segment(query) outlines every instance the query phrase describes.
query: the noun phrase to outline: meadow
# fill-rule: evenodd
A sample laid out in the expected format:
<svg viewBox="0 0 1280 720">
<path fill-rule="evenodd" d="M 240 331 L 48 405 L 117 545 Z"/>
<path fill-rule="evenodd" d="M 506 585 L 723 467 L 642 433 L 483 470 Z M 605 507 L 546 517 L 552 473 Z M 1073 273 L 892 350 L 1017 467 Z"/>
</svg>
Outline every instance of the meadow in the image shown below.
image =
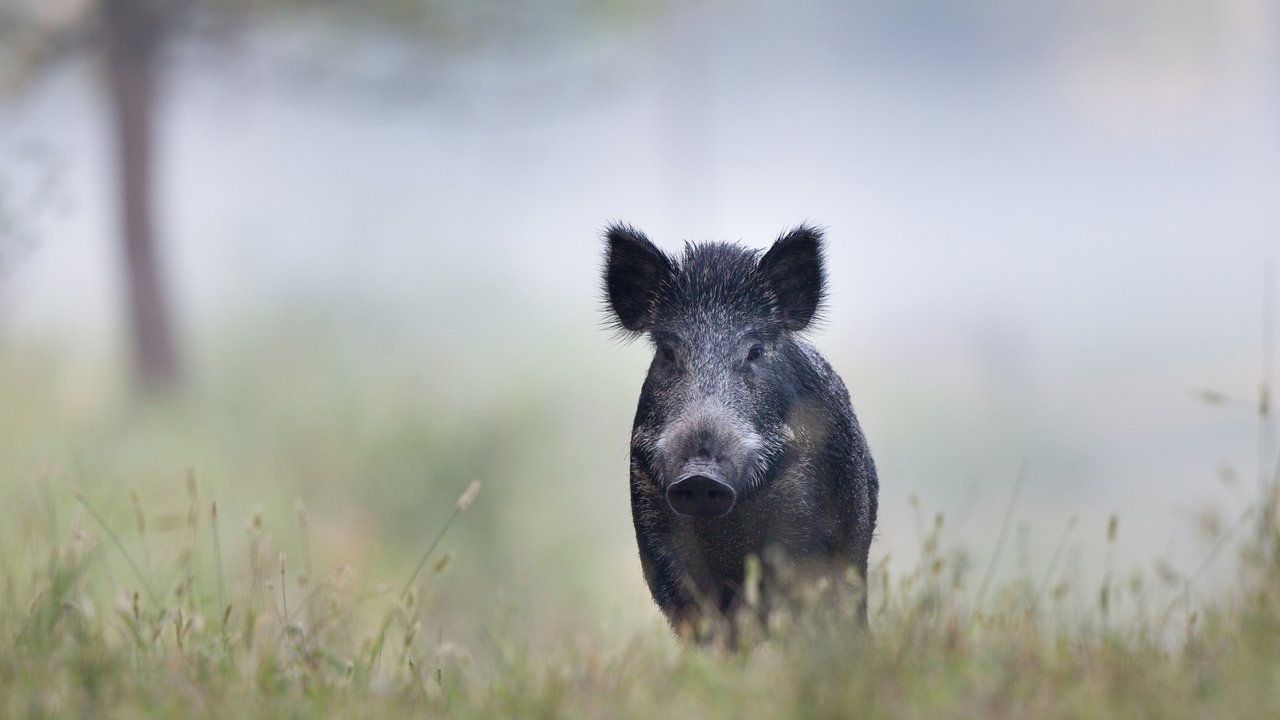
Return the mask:
<svg viewBox="0 0 1280 720">
<path fill-rule="evenodd" d="M 681 646 L 647 601 L 634 557 L 622 476 L 629 395 L 616 389 L 634 368 L 594 370 L 561 343 L 524 347 L 535 358 L 569 358 L 513 367 L 507 354 L 384 354 L 298 331 L 224 343 L 171 398 L 138 400 L 110 358 L 70 361 L 56 348 L 9 348 L 0 359 L 0 575 L 0 715 L 7 717 L 813 717 L 1141 718 L 1274 717 L 1280 706 L 1280 503 L 1274 478 L 1241 517 L 1218 528 L 1205 564 L 1229 568 L 1229 585 L 1200 593 L 1205 573 L 1102 571 L 1100 584 L 1075 577 L 1062 558 L 1070 541 L 1110 550 L 1123 540 L 1123 513 L 1095 536 L 1065 533 L 1049 560 L 1026 572 L 992 573 L 1000 554 L 1017 555 L 1019 539 L 1001 528 L 999 545 L 976 553 L 945 542 L 948 517 L 916 499 L 922 553 L 912 568 L 897 567 L 873 554 L 869 628 L 861 631 L 845 612 L 801 612 L 771 618 L 770 638 L 730 650 Z M 491 373 L 473 363 L 493 356 Z"/>
</svg>

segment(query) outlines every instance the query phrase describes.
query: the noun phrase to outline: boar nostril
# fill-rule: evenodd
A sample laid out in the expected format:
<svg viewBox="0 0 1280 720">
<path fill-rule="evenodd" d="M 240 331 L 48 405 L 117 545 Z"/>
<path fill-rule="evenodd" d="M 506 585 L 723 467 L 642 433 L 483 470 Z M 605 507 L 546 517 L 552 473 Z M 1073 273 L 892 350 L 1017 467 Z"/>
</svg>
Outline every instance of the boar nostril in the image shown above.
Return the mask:
<svg viewBox="0 0 1280 720">
<path fill-rule="evenodd" d="M 668 488 L 667 497 L 669 504 L 676 513 L 687 516 L 702 518 L 718 517 L 730 512 L 736 499 L 736 493 L 731 486 L 719 480 L 700 474 L 694 474 L 682 478 Z"/>
</svg>

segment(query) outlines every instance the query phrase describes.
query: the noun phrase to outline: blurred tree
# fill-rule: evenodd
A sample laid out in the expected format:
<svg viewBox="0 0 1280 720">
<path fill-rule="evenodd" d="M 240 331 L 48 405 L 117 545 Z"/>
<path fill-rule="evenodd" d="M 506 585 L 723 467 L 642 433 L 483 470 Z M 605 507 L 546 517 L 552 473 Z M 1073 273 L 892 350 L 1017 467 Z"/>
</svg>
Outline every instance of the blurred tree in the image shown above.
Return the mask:
<svg viewBox="0 0 1280 720">
<path fill-rule="evenodd" d="M 159 272 L 153 217 L 152 169 L 158 57 L 179 19 L 193 4 L 179 0 L 64 0 L 60 1 L 14 0 L 0 9 L 0 42 L 8 51 L 5 58 L 10 80 L 29 84 L 48 66 L 67 55 L 88 50 L 100 52 L 115 128 L 121 241 L 127 275 L 128 301 L 136 371 L 141 388 L 148 392 L 158 391 L 177 381 L 179 370 L 170 310 Z"/>
<path fill-rule="evenodd" d="M 120 192 L 121 234 L 128 278 L 128 299 L 138 376 L 145 389 L 156 390 L 177 380 L 178 370 L 170 310 L 159 275 L 153 221 L 152 164 L 156 94 L 157 56 L 172 29 L 174 6 L 168 0 L 101 0 L 102 46 L 111 106 L 116 122 L 117 171 Z"/>
<path fill-rule="evenodd" d="M 114 118 L 121 242 L 127 276 L 128 305 L 136 375 L 143 392 L 159 392 L 179 380 L 180 371 L 171 310 L 160 272 L 154 217 L 153 169 L 156 110 L 167 48 L 183 36 L 211 29 L 224 34 L 246 31 L 254 23 L 303 17 L 345 29 L 361 26 L 401 39 L 455 51 L 497 39 L 516 46 L 555 43 L 552 27 L 565 28 L 565 18 L 591 17 L 618 18 L 644 6 L 643 0 L 548 0 L 514 4 L 499 0 L 0 0 L 0 42 L 11 78 L 28 84 L 62 57 L 78 53 L 97 52 L 103 67 L 110 112 Z"/>
</svg>

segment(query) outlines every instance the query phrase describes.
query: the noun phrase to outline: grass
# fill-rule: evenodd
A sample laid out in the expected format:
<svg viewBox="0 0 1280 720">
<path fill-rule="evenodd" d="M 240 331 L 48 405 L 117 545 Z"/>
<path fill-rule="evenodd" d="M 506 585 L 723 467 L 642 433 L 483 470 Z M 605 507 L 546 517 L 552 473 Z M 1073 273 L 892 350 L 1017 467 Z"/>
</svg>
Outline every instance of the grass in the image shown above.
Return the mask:
<svg viewBox="0 0 1280 720">
<path fill-rule="evenodd" d="M 676 647 L 662 632 L 643 633 L 617 646 L 586 637 L 534 646 L 496 617 L 482 664 L 464 647 L 422 634 L 428 609 L 418 602 L 418 591 L 359 593 L 341 573 L 305 581 L 263 541 L 246 569 L 245 589 L 220 611 L 191 592 L 194 577 L 181 573 L 154 599 L 140 570 L 111 603 L 96 598 L 88 579 L 107 554 L 129 559 L 131 550 L 102 523 L 100 533 L 78 526 L 31 569 L 31 588 L 19 596 L 12 579 L 8 583 L 0 682 L 5 716 L 222 717 L 441 715 L 452 717 L 848 717 L 1269 717 L 1280 705 L 1280 535 L 1249 546 L 1251 554 L 1238 587 L 1220 603 L 1196 609 L 1172 626 L 1168 613 L 1108 624 L 1103 606 L 1073 624 L 1062 623 L 1016 585 L 1003 587 L 985 612 L 959 601 L 966 575 L 940 554 L 898 583 L 876 583 L 871 632 L 860 632 L 850 618 L 817 613 L 775 618 L 774 640 L 732 652 Z M 426 582 L 440 582 L 444 564 L 437 561 Z M 455 507 L 462 509 L 475 494 L 470 489 Z M 301 589 L 290 606 L 287 587 Z M 381 614 L 380 626 L 361 621 Z"/>
<path fill-rule="evenodd" d="M 1120 577 L 1108 567 L 1100 587 L 1083 587 L 1059 567 L 1077 528 L 1068 520 L 1046 567 L 1004 580 L 992 571 L 1005 548 L 1022 481 L 1012 490 L 998 545 L 980 559 L 942 545 L 944 515 L 923 523 L 923 559 L 907 573 L 891 573 L 885 560 L 870 573 L 870 631 L 860 631 L 847 613 L 811 610 L 771 617 L 772 639 L 728 651 L 680 646 L 648 608 L 649 623 L 620 630 L 600 627 L 610 608 L 573 594 L 577 586 L 638 583 L 638 568 L 624 566 L 611 575 L 581 554 L 599 536 L 631 543 L 624 508 L 608 516 L 609 531 L 596 531 L 590 512 L 561 526 L 535 492 L 521 493 L 519 462 L 556 466 L 568 436 L 587 443 L 591 435 L 565 433 L 550 396 L 491 389 L 493 395 L 447 406 L 405 401 L 397 389 L 414 385 L 385 367 L 386 383 L 363 385 L 337 372 L 319 380 L 268 366 L 192 393 L 168 407 L 135 407 L 120 394 L 62 387 L 34 365 L 9 358 L 0 373 L 7 408 L 0 429 L 11 441 L 0 456 L 5 523 L 0 528 L 0 717 L 187 717 L 834 717 L 1133 718 L 1275 717 L 1280 708 L 1280 505 L 1274 477 L 1249 511 L 1219 529 L 1204 569 Z M 1229 548 L 1241 552 L 1233 584 L 1206 595 L 1194 591 L 1210 563 L 1223 563 Z M 518 578 L 518 564 L 540 552 L 558 560 L 537 579 Z M 1116 545 L 1122 518 L 1113 518 L 1103 537 L 1084 540 Z M 574 536 L 576 554 L 558 554 L 557 532 Z M 360 524 L 379 541 L 342 529 Z M 341 390 L 316 400 L 325 381 Z M 553 480 L 535 473 L 530 485 Z"/>
</svg>

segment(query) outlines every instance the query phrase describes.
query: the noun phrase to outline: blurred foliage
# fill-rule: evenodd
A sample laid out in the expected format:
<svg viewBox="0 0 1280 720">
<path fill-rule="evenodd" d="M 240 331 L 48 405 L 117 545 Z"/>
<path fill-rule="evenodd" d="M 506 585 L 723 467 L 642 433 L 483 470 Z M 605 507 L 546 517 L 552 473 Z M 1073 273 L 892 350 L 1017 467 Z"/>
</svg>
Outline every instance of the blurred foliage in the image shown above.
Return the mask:
<svg viewBox="0 0 1280 720">
<path fill-rule="evenodd" d="M 62 189 L 64 166 L 56 152 L 39 143 L 29 143 L 21 147 L 19 154 L 20 162 L 8 166 L 0 174 L 0 289 L 14 267 L 34 250 L 39 238 L 38 226 L 45 216 L 65 202 Z M 23 182 L 15 182 L 9 171 L 22 170 Z"/>
<path fill-rule="evenodd" d="M 365 338 L 337 340 L 318 324 L 296 316 L 288 326 L 248 332 L 201 347 L 189 386 L 160 402 L 137 404 L 118 380 L 114 361 L 67 357 L 54 350 L 16 349 L 0 363 L 0 434 L 7 439 L 0 455 L 0 492 L 65 499 L 73 483 L 121 528 L 134 526 L 131 493 L 163 506 L 184 495 L 187 470 L 195 476 L 202 504 L 217 500 L 229 529 L 223 549 L 239 558 L 248 550 L 241 529 L 260 507 L 278 546 L 298 558 L 304 554 L 294 503 L 307 509 L 317 573 L 327 573 L 342 565 L 360 566 L 362 581 L 372 588 L 415 559 L 464 486 L 481 479 L 487 490 L 450 537 L 468 548 L 437 608 L 442 624 L 464 634 L 476 629 L 469 612 L 476 597 L 492 596 L 497 586 L 525 595 L 525 609 L 538 613 L 558 607 L 575 587 L 624 578 L 640 593 L 625 497 L 625 435 L 607 440 L 598 419 L 606 409 L 622 428 L 627 410 L 587 399 L 609 379 L 582 364 L 543 362 L 564 345 L 512 332 L 463 354 L 447 346 L 416 353 Z M 0 529 L 0 541 L 19 548 L 30 531 L 22 515 Z M 153 541 L 156 564 L 171 563 L 176 549 L 165 534 Z M 57 528 L 73 522 L 74 509 L 57 502 Z M 611 592 L 599 592 L 586 601 L 597 610 L 615 601 Z M 520 347 L 525 362 L 511 364 L 510 347 Z M 559 573 L 559 584 L 541 582 L 547 572 Z M 582 450 L 564 443 L 569 436 L 582 443 Z M 213 595 L 211 585 L 200 584 L 205 599 Z"/>
<path fill-rule="evenodd" d="M 319 32 L 330 37 L 363 37 L 376 43 L 379 38 L 432 48 L 435 53 L 454 53 L 485 49 L 553 46 L 571 33 L 590 31 L 593 26 L 623 25 L 660 10 L 663 4 L 652 0 L 541 0 L 513 3 L 500 0 L 216 0 L 138 0 L 155 12 L 172 40 L 184 36 L 220 36 L 290 26 Z M 102 40 L 102 0 L 0 0 L 0 68 L 8 85 L 30 83 L 49 63 L 91 48 Z M 316 50 L 329 53 L 341 47 L 331 42 L 317 44 Z"/>
<path fill-rule="evenodd" d="M 896 577 L 883 559 L 870 573 L 870 632 L 857 628 L 848 607 L 805 606 L 769 617 L 769 626 L 744 633 L 743 647 L 730 650 L 678 646 L 643 593 L 625 509 L 625 446 L 611 447 L 599 425 L 625 421 L 625 409 L 605 405 L 596 385 L 618 382 L 575 360 L 575 348 L 514 333 L 465 358 L 409 356 L 366 344 L 348 345 L 295 325 L 223 342 L 189 389 L 161 403 L 138 405 L 109 383 L 110 367 L 79 377 L 54 355 L 28 350 L 0 355 L 0 483 L 5 521 L 0 526 L 0 712 L 7 716 L 378 716 L 383 715 L 639 717 L 1268 717 L 1280 703 L 1280 534 L 1261 527 L 1247 547 L 1235 585 L 1209 604 L 1193 600 L 1195 578 L 1169 570 L 1153 580 L 1106 575 L 1101 588 L 1081 587 L 1056 567 L 994 585 L 981 605 L 970 599 L 982 565 L 940 542 L 946 517 L 925 524 L 920 564 Z M 629 594 L 644 603 L 630 629 L 608 628 L 617 598 Z M 1274 513 L 1275 494 L 1260 499 L 1250 518 Z M 1098 542 L 1121 543 L 1114 518 Z"/>
<path fill-rule="evenodd" d="M 425 68 L 464 51 L 500 47 L 519 53 L 554 46 L 593 12 L 588 0 L 542 0 L 525 3 L 456 0 L 348 2 L 333 0 L 320 2 L 236 0 L 91 0 L 43 3 L 18 0 L 0 5 L 0 70 L 7 85 L 32 85 L 64 57 L 90 52 L 101 61 L 114 129 L 113 144 L 120 174 L 112 181 L 118 185 L 119 236 L 127 289 L 129 326 L 138 389 L 153 396 L 168 393 L 183 380 L 178 326 L 158 259 L 165 244 L 156 231 L 157 201 L 152 180 L 159 96 L 156 92 L 171 60 L 170 48 L 191 35 L 224 36 L 276 29 L 286 23 L 310 36 L 307 45 L 324 55 L 350 48 L 343 41 L 357 39 L 364 50 L 388 39 L 407 48 L 429 49 L 431 58 L 414 58 L 403 66 Z"/>
</svg>

